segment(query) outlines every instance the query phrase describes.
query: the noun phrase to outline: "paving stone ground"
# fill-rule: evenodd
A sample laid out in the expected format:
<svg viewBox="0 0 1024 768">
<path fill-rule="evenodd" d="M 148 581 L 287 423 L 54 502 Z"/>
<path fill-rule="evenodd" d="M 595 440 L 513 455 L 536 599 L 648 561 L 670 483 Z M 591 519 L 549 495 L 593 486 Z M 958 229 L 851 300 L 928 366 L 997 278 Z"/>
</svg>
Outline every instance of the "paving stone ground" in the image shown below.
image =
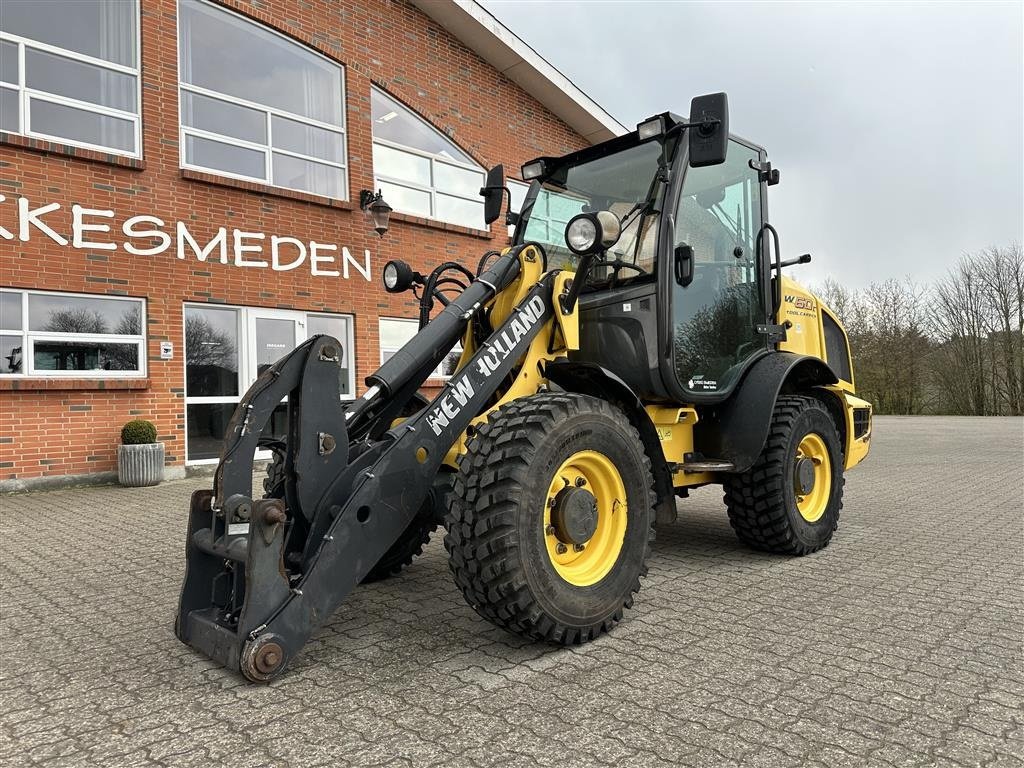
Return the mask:
<svg viewBox="0 0 1024 768">
<path fill-rule="evenodd" d="M 704 489 L 680 504 L 680 520 L 658 533 L 649 573 L 634 608 L 612 634 L 581 648 L 561 649 L 526 643 L 483 622 L 463 601 L 450 578 L 440 540 L 401 577 L 357 590 L 280 679 L 268 686 L 250 685 L 178 643 L 171 629 L 183 564 L 183 541 L 188 494 L 209 479 L 178 480 L 153 489 L 92 488 L 0 497 L 0 761 L 4 766 L 406 766 L 807 766 L 1024 765 L 1024 421 L 1016 419 L 878 418 L 870 459 L 848 476 L 845 511 L 833 546 L 808 558 L 788 559 L 747 551 L 732 536 L 717 489 Z"/>
</svg>

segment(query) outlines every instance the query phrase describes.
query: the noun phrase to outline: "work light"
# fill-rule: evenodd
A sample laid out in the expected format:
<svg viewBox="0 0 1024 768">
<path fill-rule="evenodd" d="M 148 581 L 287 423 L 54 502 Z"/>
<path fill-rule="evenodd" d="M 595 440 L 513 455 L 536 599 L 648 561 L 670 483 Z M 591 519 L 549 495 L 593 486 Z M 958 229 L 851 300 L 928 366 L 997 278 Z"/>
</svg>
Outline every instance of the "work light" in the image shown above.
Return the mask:
<svg viewBox="0 0 1024 768">
<path fill-rule="evenodd" d="M 574 217 L 568 222 L 565 232 L 565 240 L 570 250 L 579 255 L 594 253 L 609 248 L 618 240 L 621 230 L 621 226 L 617 217 L 609 211 L 599 211 L 591 213 L 582 213 Z"/>
<path fill-rule="evenodd" d="M 638 138 L 642 141 L 658 136 L 664 133 L 664 117 L 659 115 L 638 124 L 637 128 Z"/>
<path fill-rule="evenodd" d="M 538 178 L 544 174 L 545 166 L 543 160 L 536 160 L 522 166 L 521 171 L 523 180 L 530 180 Z"/>
<path fill-rule="evenodd" d="M 389 260 L 384 267 L 382 277 L 384 286 L 386 291 L 392 293 L 398 293 L 407 290 L 411 287 L 415 280 L 416 275 L 408 264 L 400 260 Z"/>
<path fill-rule="evenodd" d="M 599 230 L 595 221 L 587 216 L 578 216 L 569 223 L 566 229 L 565 239 L 570 249 L 579 253 L 589 252 L 597 240 Z"/>
</svg>

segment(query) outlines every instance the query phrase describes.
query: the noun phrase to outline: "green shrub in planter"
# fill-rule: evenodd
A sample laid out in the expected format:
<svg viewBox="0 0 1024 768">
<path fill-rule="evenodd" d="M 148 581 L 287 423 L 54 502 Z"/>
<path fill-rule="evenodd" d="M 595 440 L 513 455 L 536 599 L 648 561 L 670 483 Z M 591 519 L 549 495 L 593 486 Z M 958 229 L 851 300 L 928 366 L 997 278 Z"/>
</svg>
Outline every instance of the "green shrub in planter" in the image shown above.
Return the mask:
<svg viewBox="0 0 1024 768">
<path fill-rule="evenodd" d="M 126 423 L 121 430 L 121 444 L 128 445 L 151 444 L 157 442 L 157 430 L 153 423 L 147 420 L 141 419 L 136 419 Z"/>
<path fill-rule="evenodd" d="M 118 480 L 123 486 L 135 487 L 156 485 L 163 480 L 164 454 L 164 445 L 157 441 L 157 430 L 151 422 L 141 419 L 128 421 L 122 428 L 121 437 L 122 444 L 117 447 Z"/>
</svg>

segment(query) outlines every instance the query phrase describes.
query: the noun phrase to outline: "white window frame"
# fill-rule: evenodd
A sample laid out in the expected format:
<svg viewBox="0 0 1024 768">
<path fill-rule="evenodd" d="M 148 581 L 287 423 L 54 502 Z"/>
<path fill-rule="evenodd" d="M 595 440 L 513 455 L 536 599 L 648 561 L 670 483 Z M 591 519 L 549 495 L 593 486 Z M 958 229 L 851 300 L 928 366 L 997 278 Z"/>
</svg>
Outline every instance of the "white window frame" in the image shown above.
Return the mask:
<svg viewBox="0 0 1024 768">
<path fill-rule="evenodd" d="M 35 138 L 120 156 L 143 159 L 142 134 L 142 99 L 140 3 L 135 0 L 135 41 L 136 67 L 130 67 L 34 40 L 0 30 L 0 40 L 17 44 L 18 58 L 18 85 L 0 82 L 0 89 L 12 90 L 18 94 L 19 112 L 18 134 L 31 138 Z M 134 76 L 136 84 L 136 112 L 130 112 L 75 99 L 30 88 L 26 86 L 26 48 L 59 56 L 108 70 Z M 105 116 L 131 121 L 134 129 L 135 152 L 127 152 L 122 149 L 80 141 L 32 130 L 30 108 L 32 98 L 37 100 L 70 107 Z"/>
<path fill-rule="evenodd" d="M 0 329 L 0 337 L 20 337 L 22 341 L 22 372 L 15 374 L 5 373 L 0 375 L 0 381 L 10 379 L 71 378 L 124 379 L 141 379 L 147 376 L 146 316 L 147 308 L 146 299 L 138 297 L 2 288 L 0 293 L 21 295 L 21 331 Z M 29 330 L 29 299 L 30 295 L 61 296 L 75 298 L 113 300 L 135 303 L 140 306 L 141 333 L 137 335 L 70 333 Z M 37 341 L 52 341 L 74 343 L 86 342 L 132 344 L 136 346 L 139 363 L 139 371 L 97 370 L 69 370 L 35 369 L 34 346 Z"/>
<path fill-rule="evenodd" d="M 419 332 L 419 321 L 415 319 L 385 316 L 378 317 L 378 344 L 379 348 L 380 364 L 383 365 L 385 361 L 385 350 L 391 351 L 393 356 L 401 347 L 393 349 L 384 346 L 381 342 L 380 323 L 386 321 L 408 324 L 415 329 L 414 335 Z M 440 364 L 430 375 L 427 379 L 446 381 L 453 376 L 441 373 Z M 463 350 L 461 339 L 452 349 Z"/>
<path fill-rule="evenodd" d="M 530 183 L 516 179 L 508 178 L 506 183 L 510 191 L 509 202 L 511 212 L 519 214 L 530 188 Z M 521 188 L 521 197 L 518 202 L 519 202 L 518 208 L 512 208 L 512 205 L 516 202 L 515 197 L 519 197 L 519 193 L 513 193 L 512 190 L 517 190 Z M 514 237 L 516 226 L 510 224 L 507 228 L 509 238 Z"/>
<path fill-rule="evenodd" d="M 185 439 L 186 466 L 218 464 L 219 458 L 199 459 L 189 459 L 189 443 L 187 423 L 187 407 L 191 405 L 214 404 L 238 404 L 255 380 L 256 356 L 254 321 L 256 317 L 291 319 L 297 321 L 297 345 L 308 339 L 308 322 L 310 317 L 342 318 L 347 321 L 346 338 L 340 340 L 348 356 L 349 379 L 348 384 L 349 393 L 340 395 L 343 403 L 355 400 L 356 373 L 355 332 L 355 315 L 351 313 L 337 313 L 309 310 L 280 310 L 273 308 L 205 302 L 183 302 L 182 309 L 181 341 L 184 402 L 184 410 L 182 414 L 186 420 Z M 237 395 L 199 396 L 188 396 L 188 363 L 185 332 L 185 312 L 190 308 L 224 310 L 231 310 L 235 312 L 238 363 L 237 378 Z M 257 452 L 257 459 L 269 458 L 269 452 Z"/>
<path fill-rule="evenodd" d="M 259 27 L 311 55 L 316 56 L 341 70 L 341 127 L 237 97 L 190 84 L 182 80 L 180 68 L 181 58 L 180 0 L 177 1 L 177 33 L 176 60 L 179 88 L 178 111 L 180 167 L 214 175 L 267 185 L 330 199 L 349 201 L 350 190 L 347 157 L 348 153 L 347 130 L 346 67 L 315 50 L 253 19 L 220 5 L 200 0 L 219 11 L 233 15 L 245 22 Z M 263 113 L 265 117 L 267 144 L 262 144 L 183 125 L 182 91 L 189 92 Z M 264 156 L 264 177 L 255 177 L 190 163 L 186 159 L 186 136 L 193 136 L 261 152 Z M 274 147 L 272 129 L 274 116 L 331 132 L 340 135 L 342 143 L 341 163 L 314 156 Z M 273 179 L 273 153 L 334 167 L 341 171 L 342 195 L 338 197 L 276 183 Z"/>
<path fill-rule="evenodd" d="M 381 174 L 374 169 L 375 182 L 382 182 L 407 189 L 428 193 L 430 198 L 430 213 L 426 218 L 460 226 L 464 226 L 483 231 L 490 231 L 490 226 L 483 222 L 482 214 L 480 225 L 474 226 L 438 218 L 436 196 L 440 194 L 478 204 L 482 204 L 482 198 L 478 195 L 469 196 L 437 189 L 434 181 L 437 175 L 435 169 L 437 164 L 445 165 L 479 174 L 481 188 L 484 184 L 486 173 L 485 169 L 475 164 L 468 164 L 446 157 L 384 139 L 377 138 L 374 134 L 372 143 L 399 152 L 426 159 L 430 162 L 430 186 L 423 185 L 403 179 Z M 429 129 L 457 147 L 443 132 L 384 90 L 374 88 L 380 93 Z M 406 211 L 409 215 L 420 216 L 420 213 Z M 469 155 L 459 148 L 462 153 Z"/>
</svg>

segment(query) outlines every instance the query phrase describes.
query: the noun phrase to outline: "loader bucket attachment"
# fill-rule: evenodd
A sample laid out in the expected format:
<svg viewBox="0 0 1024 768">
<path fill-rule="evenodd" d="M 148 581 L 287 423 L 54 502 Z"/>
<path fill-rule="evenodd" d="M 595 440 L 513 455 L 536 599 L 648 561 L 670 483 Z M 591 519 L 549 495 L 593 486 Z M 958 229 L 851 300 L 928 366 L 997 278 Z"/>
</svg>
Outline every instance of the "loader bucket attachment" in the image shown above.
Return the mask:
<svg viewBox="0 0 1024 768">
<path fill-rule="evenodd" d="M 340 406 L 338 377 L 341 345 L 328 335 L 311 338 L 262 374 L 242 399 L 229 424 L 213 490 L 200 490 L 192 495 L 186 544 L 186 570 L 175 627 L 178 638 L 226 666 L 239 669 L 242 640 L 266 618 L 265 606 L 279 604 L 291 590 L 286 558 L 295 562 L 300 554 L 285 547 L 285 540 L 309 529 L 311 521 L 303 512 L 314 510 L 327 485 L 347 468 L 349 447 L 344 413 Z M 286 482 L 285 499 L 252 499 L 253 459 L 262 431 L 275 407 L 287 396 L 289 404 L 289 473 L 309 479 L 301 484 Z M 292 427 L 314 417 L 319 428 L 303 433 Z M 259 679 L 259 665 L 253 667 L 251 676 Z"/>
<path fill-rule="evenodd" d="M 255 682 L 275 677 L 404 532 L 429 495 L 446 453 L 493 397 L 539 331 L 552 318 L 552 275 L 538 282 L 429 405 L 392 427 L 394 416 L 460 338 L 473 314 L 517 277 L 521 246 L 504 253 L 402 350 L 367 379 L 368 391 L 347 406 L 339 400 L 338 372 L 340 344 L 329 336 L 313 337 L 266 371 L 247 392 L 230 422 L 212 490 L 197 491 L 192 497 L 186 546 L 186 571 L 174 630 L 182 641 Z M 289 423 L 281 498 L 254 498 L 252 490 L 253 457 L 264 424 L 284 397 L 288 398 Z"/>
</svg>

